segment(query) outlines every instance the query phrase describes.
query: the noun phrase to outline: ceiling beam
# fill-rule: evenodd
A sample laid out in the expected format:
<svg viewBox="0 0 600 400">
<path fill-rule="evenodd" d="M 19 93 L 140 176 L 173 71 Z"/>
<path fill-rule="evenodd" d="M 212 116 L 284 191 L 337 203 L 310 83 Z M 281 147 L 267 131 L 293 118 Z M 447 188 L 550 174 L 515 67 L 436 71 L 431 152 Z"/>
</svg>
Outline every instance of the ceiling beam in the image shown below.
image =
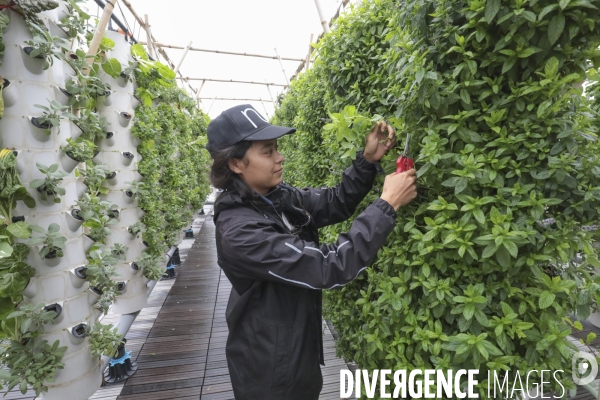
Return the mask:
<svg viewBox="0 0 600 400">
<path fill-rule="evenodd" d="M 215 79 L 203 78 L 181 77 L 176 78 L 188 81 L 191 80 L 212 81 L 213 82 L 236 83 L 255 84 L 259 85 L 276 86 L 280 86 L 285 87 L 288 85 L 284 84 L 272 83 L 261 82 L 249 81 L 238 80 L 228 79 L 230 80 L 224 79 Z"/>
<path fill-rule="evenodd" d="M 242 52 L 244 53 L 215 50 L 203 49 L 195 47 L 189 47 L 189 51 L 194 51 L 207 52 L 211 53 L 232 55 L 241 56 L 255 57 L 273 59 L 277 60 L 278 58 L 277 56 L 263 55 L 248 53 Z M 160 48 L 183 49 L 182 50 L 187 48 L 185 46 L 169 45 L 164 43 L 155 42 L 152 44 Z M 303 59 L 297 58 L 293 58 L 281 57 L 281 60 L 294 61 L 304 61 Z M 148 44 L 146 42 L 141 41 L 138 43 L 146 45 Z"/>
</svg>

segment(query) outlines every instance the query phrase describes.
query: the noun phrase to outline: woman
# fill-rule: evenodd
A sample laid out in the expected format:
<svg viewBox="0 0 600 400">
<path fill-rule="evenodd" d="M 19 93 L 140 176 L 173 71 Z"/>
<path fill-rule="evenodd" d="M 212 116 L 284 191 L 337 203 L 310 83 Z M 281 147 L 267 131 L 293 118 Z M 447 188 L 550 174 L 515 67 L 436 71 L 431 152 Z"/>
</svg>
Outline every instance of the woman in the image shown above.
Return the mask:
<svg viewBox="0 0 600 400">
<path fill-rule="evenodd" d="M 229 331 L 226 352 L 231 381 L 236 399 L 317 399 L 322 387 L 322 378 L 319 364 L 323 364 L 321 289 L 340 287 L 355 279 L 373 259 L 394 227 L 396 210 L 416 197 L 415 170 L 386 176 L 381 196 L 355 219 L 349 232 L 340 235 L 336 243 L 319 244 L 317 229 L 343 221 L 352 215 L 356 207 L 371 189 L 377 171 L 376 164 L 395 143 L 394 130 L 384 122 L 377 124 L 367 136 L 364 152 L 359 152 L 352 166 L 343 173 L 341 183 L 333 188 L 299 189 L 282 184 L 283 157 L 277 150 L 277 138 L 296 131 L 294 129 L 270 125 L 251 105 L 241 105 L 225 111 L 208 125 L 208 148 L 213 158 L 211 181 L 214 187 L 226 190 L 216 200 L 214 215 L 218 262 L 233 286 L 226 313 Z"/>
</svg>

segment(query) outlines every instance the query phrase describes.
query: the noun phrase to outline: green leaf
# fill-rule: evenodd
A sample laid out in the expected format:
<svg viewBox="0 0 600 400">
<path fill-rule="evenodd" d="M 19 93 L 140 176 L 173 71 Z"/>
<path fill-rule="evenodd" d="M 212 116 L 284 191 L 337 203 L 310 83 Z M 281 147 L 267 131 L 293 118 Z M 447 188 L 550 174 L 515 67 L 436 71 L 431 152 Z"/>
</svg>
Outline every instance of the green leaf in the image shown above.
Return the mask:
<svg viewBox="0 0 600 400">
<path fill-rule="evenodd" d="M 552 18 L 548 27 L 548 40 L 552 46 L 560 37 L 564 29 L 565 25 L 565 17 L 561 12 Z"/>
<path fill-rule="evenodd" d="M 115 58 L 111 58 L 105 62 L 101 64 L 102 69 L 109 75 L 113 78 L 115 79 L 119 78 L 121 73 L 122 69 L 120 62 Z"/>
<path fill-rule="evenodd" d="M 29 223 L 23 221 L 19 221 L 21 222 L 14 223 L 7 226 L 7 230 L 14 236 L 22 239 L 26 239 L 30 237 L 32 232 Z"/>
<path fill-rule="evenodd" d="M 499 11 L 501 6 L 501 0 L 489 0 L 486 2 L 485 15 L 485 20 L 490 24 Z"/>
<path fill-rule="evenodd" d="M 540 309 L 544 309 L 550 307 L 553 303 L 555 299 L 555 294 L 552 293 L 547 291 L 543 291 L 540 296 L 539 301 L 539 305 Z"/>
<path fill-rule="evenodd" d="M 9 257 L 12 255 L 13 251 L 12 245 L 11 247 L 10 244 L 6 242 L 0 242 L 0 259 L 3 258 Z"/>
<path fill-rule="evenodd" d="M 132 56 L 139 58 L 143 60 L 149 60 L 149 58 L 144 48 L 141 44 L 135 44 L 131 46 L 131 52 Z"/>
</svg>

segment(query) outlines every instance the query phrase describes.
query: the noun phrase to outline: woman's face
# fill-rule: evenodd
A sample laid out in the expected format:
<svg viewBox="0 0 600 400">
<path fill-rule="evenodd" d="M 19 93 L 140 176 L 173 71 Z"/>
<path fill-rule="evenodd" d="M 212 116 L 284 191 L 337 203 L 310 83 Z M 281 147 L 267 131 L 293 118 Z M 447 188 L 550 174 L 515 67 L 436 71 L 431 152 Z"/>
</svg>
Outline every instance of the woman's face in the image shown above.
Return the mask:
<svg viewBox="0 0 600 400">
<path fill-rule="evenodd" d="M 230 160 L 229 165 L 233 172 L 239 175 L 242 180 L 246 182 L 253 190 L 262 195 L 268 194 L 271 189 L 282 182 L 282 165 L 284 158 L 277 150 L 277 139 L 261 141 L 253 141 L 243 160 L 235 159 Z"/>
</svg>

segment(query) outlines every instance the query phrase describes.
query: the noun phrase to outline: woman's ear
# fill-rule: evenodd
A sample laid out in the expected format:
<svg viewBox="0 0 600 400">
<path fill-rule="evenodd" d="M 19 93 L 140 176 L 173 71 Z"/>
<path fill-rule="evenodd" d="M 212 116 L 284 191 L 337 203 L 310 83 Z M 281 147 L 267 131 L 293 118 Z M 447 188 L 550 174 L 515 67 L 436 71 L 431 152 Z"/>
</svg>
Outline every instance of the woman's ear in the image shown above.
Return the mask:
<svg viewBox="0 0 600 400">
<path fill-rule="evenodd" d="M 242 160 L 236 159 L 237 158 L 233 158 L 228 161 L 229 168 L 236 174 L 240 174 L 242 173 L 242 169 L 241 167 L 243 164 Z"/>
</svg>

